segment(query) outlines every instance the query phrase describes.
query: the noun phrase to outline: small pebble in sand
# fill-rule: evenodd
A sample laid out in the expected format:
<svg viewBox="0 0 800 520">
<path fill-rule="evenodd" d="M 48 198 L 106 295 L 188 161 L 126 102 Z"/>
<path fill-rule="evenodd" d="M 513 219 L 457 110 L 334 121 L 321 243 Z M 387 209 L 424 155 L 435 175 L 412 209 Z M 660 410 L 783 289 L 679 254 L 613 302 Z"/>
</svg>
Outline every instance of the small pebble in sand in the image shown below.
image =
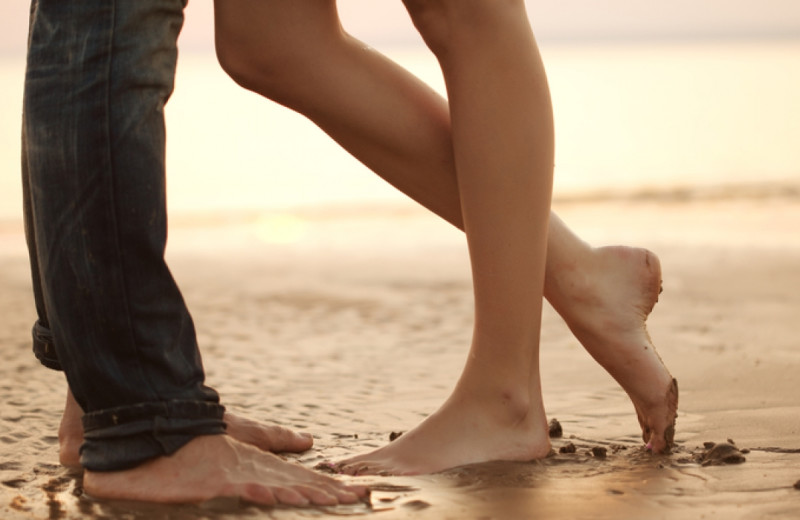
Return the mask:
<svg viewBox="0 0 800 520">
<path fill-rule="evenodd" d="M 400 437 L 403 433 L 404 432 L 394 432 L 394 431 L 390 433 L 389 438 L 390 443 Z"/>
<path fill-rule="evenodd" d="M 414 500 L 404 503 L 403 507 L 416 511 L 419 511 L 427 508 L 431 506 L 431 504 L 423 500 Z"/>
<path fill-rule="evenodd" d="M 591 448 L 592 455 L 596 458 L 601 459 L 605 459 L 607 455 L 607 449 L 604 447 L 596 446 Z"/>
<path fill-rule="evenodd" d="M 576 451 L 576 446 L 571 442 L 569 442 L 565 445 L 560 447 L 559 449 L 559 453 L 564 454 L 568 454 L 577 452 Z"/>
<path fill-rule="evenodd" d="M 744 463 L 746 459 L 740 450 L 734 444 L 728 443 L 703 443 L 706 449 L 702 452 L 693 454 L 693 458 L 703 466 L 734 464 Z"/>
<path fill-rule="evenodd" d="M 327 461 L 323 461 L 325 462 L 321 462 L 314 466 L 314 469 L 325 473 L 338 474 L 342 472 L 334 463 Z"/>
<path fill-rule="evenodd" d="M 798 480 L 794 485 L 794 489 L 799 490 L 800 490 L 800 480 Z"/>
<path fill-rule="evenodd" d="M 563 435 L 563 430 L 561 425 L 557 419 L 553 418 L 549 424 L 549 438 L 561 438 Z"/>
</svg>

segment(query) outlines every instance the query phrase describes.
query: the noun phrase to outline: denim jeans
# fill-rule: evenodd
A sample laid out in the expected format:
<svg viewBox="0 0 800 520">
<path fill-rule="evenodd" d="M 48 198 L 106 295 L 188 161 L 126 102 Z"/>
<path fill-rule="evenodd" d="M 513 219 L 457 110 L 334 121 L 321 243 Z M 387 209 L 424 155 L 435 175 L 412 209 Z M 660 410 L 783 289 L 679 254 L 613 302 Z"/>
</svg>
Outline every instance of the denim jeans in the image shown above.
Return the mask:
<svg viewBox="0 0 800 520">
<path fill-rule="evenodd" d="M 81 449 L 81 465 L 93 471 L 110 471 L 132 467 L 152 458 L 173 453 L 195 436 L 224 433 L 223 411 L 217 393 L 204 385 L 204 374 L 192 319 L 164 259 L 166 231 L 164 106 L 172 92 L 177 54 L 177 38 L 183 22 L 184 0 L 33 0 L 25 88 L 23 124 L 23 180 L 26 229 L 38 319 L 33 331 L 35 355 L 49 368 L 63 369 L 75 398 L 84 410 L 85 442 Z"/>
</svg>

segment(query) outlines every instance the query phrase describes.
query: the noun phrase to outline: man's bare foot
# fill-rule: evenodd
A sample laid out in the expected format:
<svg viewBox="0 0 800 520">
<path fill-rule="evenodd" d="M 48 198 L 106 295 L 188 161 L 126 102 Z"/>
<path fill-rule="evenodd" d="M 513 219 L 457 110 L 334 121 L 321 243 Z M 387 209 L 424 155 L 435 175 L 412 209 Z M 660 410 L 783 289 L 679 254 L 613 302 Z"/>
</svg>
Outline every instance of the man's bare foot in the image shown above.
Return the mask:
<svg viewBox="0 0 800 520">
<path fill-rule="evenodd" d="M 226 433 L 238 441 L 254 446 L 264 451 L 275 453 L 299 453 L 309 450 L 313 445 L 313 438 L 311 434 L 293 431 L 287 428 L 275 425 L 268 425 L 245 418 L 226 411 L 223 418 L 227 426 Z"/>
<path fill-rule="evenodd" d="M 369 490 L 360 486 L 349 486 L 296 464 L 286 462 L 274 455 L 237 441 L 226 435 L 196 437 L 171 456 L 154 459 L 132 469 L 113 472 L 85 472 L 83 483 L 86 494 L 98 498 L 116 500 L 129 500 L 162 503 L 197 503 L 220 497 L 238 497 L 262 505 L 284 505 L 295 506 L 352 504 L 367 496 Z"/>
<path fill-rule="evenodd" d="M 298 453 L 306 451 L 313 446 L 313 438 L 310 434 L 297 432 L 280 426 L 262 424 L 231 413 L 225 412 L 224 419 L 227 425 L 226 434 L 239 441 L 254 446 L 262 450 L 275 453 Z M 61 464 L 76 471 L 81 468 L 79 460 L 79 450 L 83 440 L 83 428 L 81 420 L 83 412 L 71 393 L 68 389 L 64 413 L 58 430 L 59 446 L 59 459 Z"/>
<path fill-rule="evenodd" d="M 82 420 L 83 412 L 70 390 L 68 389 L 64 411 L 61 420 L 58 431 L 59 449 L 59 460 L 62 465 L 73 470 L 80 470 L 79 453 L 80 446 L 83 442 L 83 431 Z"/>
<path fill-rule="evenodd" d="M 526 400 L 517 402 L 518 406 L 510 406 L 508 395 L 499 395 L 493 400 L 485 396 L 465 395 L 457 390 L 440 409 L 425 419 L 422 423 L 385 446 L 369 453 L 350 458 L 330 466 L 333 470 L 353 475 L 375 474 L 382 475 L 409 475 L 433 473 L 468 464 L 502 460 L 507 461 L 527 461 L 546 457 L 551 450 L 546 419 L 541 404 L 530 406 Z"/>
<path fill-rule="evenodd" d="M 593 249 L 589 258 L 575 259 L 575 264 L 564 266 L 548 266 L 548 285 L 546 292 L 549 300 L 587 351 L 610 373 L 629 395 L 637 413 L 647 448 L 657 453 L 669 451 L 673 441 L 678 401 L 677 385 L 658 355 L 646 329 L 646 320 L 658 299 L 661 288 L 661 268 L 657 256 L 648 250 L 618 246 Z"/>
</svg>

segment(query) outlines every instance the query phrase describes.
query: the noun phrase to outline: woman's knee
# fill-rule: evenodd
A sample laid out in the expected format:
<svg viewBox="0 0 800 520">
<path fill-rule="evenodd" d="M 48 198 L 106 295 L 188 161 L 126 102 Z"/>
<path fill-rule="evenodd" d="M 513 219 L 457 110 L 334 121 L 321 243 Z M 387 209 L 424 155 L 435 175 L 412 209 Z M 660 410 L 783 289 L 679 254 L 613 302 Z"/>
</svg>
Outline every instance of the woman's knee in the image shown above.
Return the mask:
<svg viewBox="0 0 800 520">
<path fill-rule="evenodd" d="M 218 20 L 215 39 L 217 59 L 222 68 L 233 80 L 244 88 L 268 95 L 284 81 L 281 63 L 284 59 L 281 55 L 280 46 L 274 45 L 254 34 L 249 30 L 236 30 L 235 26 L 228 26 Z"/>
<path fill-rule="evenodd" d="M 261 53 L 256 52 L 259 46 L 255 38 L 247 27 L 242 27 L 234 20 L 218 15 L 215 21 L 215 46 L 217 59 L 221 67 L 235 82 L 248 89 L 256 90 L 256 79 L 259 70 L 268 70 L 272 68 L 271 63 L 273 59 L 269 47 L 264 47 L 265 52 Z"/>
<path fill-rule="evenodd" d="M 247 1 L 218 0 L 215 12 L 215 38 L 217 59 L 225 72 L 240 85 L 277 101 L 282 101 L 315 65 L 332 44 L 331 39 L 336 33 L 337 25 L 325 19 L 324 3 L 319 0 L 303 1 L 293 0 L 294 3 L 258 1 L 256 6 Z M 317 6 L 313 12 L 303 12 L 302 7 L 313 3 Z"/>
<path fill-rule="evenodd" d="M 461 45 L 464 38 L 468 39 L 480 33 L 502 30 L 505 24 L 525 13 L 524 0 L 403 0 L 414 24 L 428 46 L 438 57 L 444 54 L 454 45 Z"/>
</svg>

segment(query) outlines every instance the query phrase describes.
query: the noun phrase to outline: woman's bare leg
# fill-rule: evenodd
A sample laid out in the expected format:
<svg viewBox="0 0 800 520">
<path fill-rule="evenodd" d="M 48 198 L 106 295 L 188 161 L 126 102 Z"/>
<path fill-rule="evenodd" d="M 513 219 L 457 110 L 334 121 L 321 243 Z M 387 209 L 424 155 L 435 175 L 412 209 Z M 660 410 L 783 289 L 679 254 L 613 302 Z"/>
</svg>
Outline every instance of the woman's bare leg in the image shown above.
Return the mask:
<svg viewBox="0 0 800 520">
<path fill-rule="evenodd" d="M 449 107 L 445 100 L 411 74 L 344 32 L 340 25 L 333 1 L 256 2 L 252 0 L 227 0 L 217 4 L 218 51 L 222 65 L 238 83 L 307 116 L 362 162 L 416 201 L 463 230 L 463 222 L 453 154 Z M 558 217 L 550 216 L 544 293 L 584 346 L 628 392 L 642 420 L 645 440 L 656 452 L 668 447 L 669 432 L 674 422 L 677 394 L 665 397 L 672 388 L 672 378 L 659 359 L 645 330 L 645 320 L 657 299 L 661 273 L 655 255 L 639 248 L 593 248 L 575 236 Z"/>
<path fill-rule="evenodd" d="M 453 147 L 463 219 L 470 254 L 475 302 L 475 325 L 467 362 L 451 396 L 434 414 L 390 445 L 342 463 L 345 472 L 419 473 L 437 471 L 469 463 L 497 460 L 529 460 L 546 456 L 551 451 L 541 391 L 538 355 L 553 164 L 553 124 L 547 80 L 521 1 L 487 3 L 481 0 L 409 1 L 405 2 L 418 29 L 441 64 L 450 100 Z"/>
</svg>

